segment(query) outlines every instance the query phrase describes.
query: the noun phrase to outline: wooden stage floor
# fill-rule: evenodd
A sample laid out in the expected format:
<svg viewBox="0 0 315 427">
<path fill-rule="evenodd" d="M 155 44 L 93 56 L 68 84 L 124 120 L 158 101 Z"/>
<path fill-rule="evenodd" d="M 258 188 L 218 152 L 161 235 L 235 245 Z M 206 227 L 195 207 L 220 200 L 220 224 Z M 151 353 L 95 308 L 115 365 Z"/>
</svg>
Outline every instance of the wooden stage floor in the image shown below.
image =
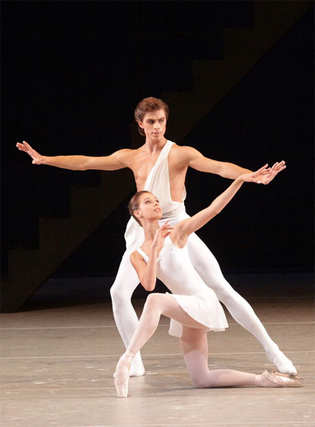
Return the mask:
<svg viewBox="0 0 315 427">
<path fill-rule="evenodd" d="M 229 426 L 276 427 L 315 426 L 315 370 L 314 295 L 308 279 L 308 285 L 304 287 L 297 275 L 295 286 L 291 284 L 289 293 L 280 289 L 284 279 L 278 281 L 276 275 L 272 278 L 275 291 L 270 295 L 247 287 L 243 293 L 261 319 L 270 335 L 293 362 L 304 379 L 304 386 L 300 388 L 284 389 L 266 389 L 250 387 L 236 388 L 198 389 L 194 388 L 184 365 L 177 339 L 168 335 L 168 319 L 163 318 L 155 335 L 142 351 L 146 372 L 145 376 L 131 379 L 128 399 L 116 399 L 112 375 L 118 359 L 124 350 L 114 322 L 109 299 L 89 302 L 34 304 L 17 313 L 1 315 L 1 427 L 48 427 L 52 426 L 69 427 L 209 427 Z M 227 314 L 230 326 L 226 332 L 209 333 L 209 368 L 229 368 L 258 373 L 273 366 L 267 359 L 259 343 Z M 143 306 L 143 299 L 134 299 L 138 314 Z M 265 277 L 260 280 L 258 275 L 254 280 L 257 287 L 264 285 Z"/>
</svg>

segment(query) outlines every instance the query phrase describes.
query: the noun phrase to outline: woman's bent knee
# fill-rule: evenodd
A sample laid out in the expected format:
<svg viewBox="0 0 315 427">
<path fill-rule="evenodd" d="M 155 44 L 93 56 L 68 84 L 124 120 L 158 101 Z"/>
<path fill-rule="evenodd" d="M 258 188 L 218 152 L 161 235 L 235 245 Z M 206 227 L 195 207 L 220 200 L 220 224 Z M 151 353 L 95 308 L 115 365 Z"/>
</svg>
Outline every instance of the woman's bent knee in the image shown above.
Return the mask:
<svg viewBox="0 0 315 427">
<path fill-rule="evenodd" d="M 167 306 L 166 298 L 166 294 L 156 293 L 151 293 L 153 294 L 149 294 L 146 300 L 145 305 L 146 309 L 153 310 L 158 310 L 162 315 L 165 309 L 165 306 Z"/>
<path fill-rule="evenodd" d="M 161 294 L 155 293 L 151 293 L 153 294 L 149 294 L 146 300 L 146 303 L 144 303 L 148 306 L 154 306 L 158 305 L 161 300 Z"/>
<path fill-rule="evenodd" d="M 195 377 L 191 375 L 191 378 L 193 383 L 196 388 L 208 388 L 212 386 L 210 384 L 209 386 L 209 381 L 205 378 L 198 376 Z"/>
</svg>

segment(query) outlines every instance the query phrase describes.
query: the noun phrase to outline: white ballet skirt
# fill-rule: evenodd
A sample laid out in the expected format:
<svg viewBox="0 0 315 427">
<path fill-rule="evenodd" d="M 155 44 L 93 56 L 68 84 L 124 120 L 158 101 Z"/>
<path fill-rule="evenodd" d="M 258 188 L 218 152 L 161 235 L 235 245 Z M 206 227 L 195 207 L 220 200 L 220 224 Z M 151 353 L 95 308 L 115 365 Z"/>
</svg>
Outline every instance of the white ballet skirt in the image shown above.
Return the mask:
<svg viewBox="0 0 315 427">
<path fill-rule="evenodd" d="M 189 316 L 206 327 L 208 331 L 212 330 L 217 331 L 224 331 L 228 326 L 227 320 L 223 309 L 214 291 L 205 284 L 194 268 L 190 260 L 188 253 L 187 245 L 183 248 L 179 248 L 174 245 L 169 235 L 165 240 L 164 244 L 157 262 L 157 276 L 168 288 L 172 292 L 172 296 Z M 170 318 L 170 323 L 169 334 L 176 337 L 182 337 L 182 324 Z M 139 247 L 137 250 L 142 256 L 147 264 L 149 257 Z"/>
</svg>

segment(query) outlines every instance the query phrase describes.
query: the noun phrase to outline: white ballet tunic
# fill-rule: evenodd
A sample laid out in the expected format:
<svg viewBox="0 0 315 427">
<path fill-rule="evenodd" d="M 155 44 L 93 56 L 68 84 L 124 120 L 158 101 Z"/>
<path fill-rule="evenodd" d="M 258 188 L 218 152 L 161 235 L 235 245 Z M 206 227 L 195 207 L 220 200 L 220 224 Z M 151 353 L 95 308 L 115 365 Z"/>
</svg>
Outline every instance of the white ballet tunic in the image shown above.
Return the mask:
<svg viewBox="0 0 315 427">
<path fill-rule="evenodd" d="M 168 288 L 172 292 L 172 296 L 188 315 L 198 322 L 205 326 L 207 330 L 222 331 L 229 326 L 223 309 L 214 291 L 205 284 L 194 268 L 190 260 L 188 253 L 187 245 L 183 248 L 179 248 L 174 245 L 169 235 L 165 241 L 159 257 L 157 261 L 157 276 Z M 169 334 L 176 337 L 182 337 L 182 324 L 170 318 L 170 323 Z M 149 257 L 140 248 L 136 250 L 142 255 L 147 264 Z"/>
</svg>

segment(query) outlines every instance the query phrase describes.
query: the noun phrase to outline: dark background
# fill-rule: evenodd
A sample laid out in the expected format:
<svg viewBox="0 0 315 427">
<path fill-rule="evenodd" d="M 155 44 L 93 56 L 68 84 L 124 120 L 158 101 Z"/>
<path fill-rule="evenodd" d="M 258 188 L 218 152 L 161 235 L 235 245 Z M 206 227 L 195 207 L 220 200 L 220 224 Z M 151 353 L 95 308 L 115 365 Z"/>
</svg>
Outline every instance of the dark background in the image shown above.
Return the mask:
<svg viewBox="0 0 315 427">
<path fill-rule="evenodd" d="M 2 255 L 2 274 L 7 272 L 7 250 L 21 245 L 34 246 L 38 241 L 38 217 L 67 215 L 69 211 L 69 187 L 73 185 L 97 185 L 101 179 L 98 171 L 76 172 L 32 165 L 29 158 L 15 148 L 15 142 L 25 140 L 44 155 L 72 154 L 106 155 L 118 149 L 130 146 L 130 127 L 133 121 L 133 109 L 142 98 L 148 96 L 161 97 L 164 91 L 188 91 L 192 89 L 191 72 L 193 59 L 219 59 L 224 57 L 222 28 L 250 28 L 254 23 L 253 5 L 251 1 L 110 2 L 4 1 L 2 5 Z M 198 126 L 184 140 L 176 142 L 193 146 L 209 157 L 238 164 L 253 169 L 285 159 L 288 167 L 269 187 L 246 185 L 227 209 L 198 233 L 215 253 L 224 272 L 309 271 L 313 268 L 313 235 L 314 130 L 313 81 L 314 11 L 312 7 L 272 48 Z M 55 273 L 55 277 L 90 277 L 115 275 L 124 247 L 123 234 L 128 217 L 125 201 L 115 212 Z M 190 170 L 187 177 L 187 211 L 191 214 L 204 207 L 228 185 L 228 180 Z"/>
</svg>

